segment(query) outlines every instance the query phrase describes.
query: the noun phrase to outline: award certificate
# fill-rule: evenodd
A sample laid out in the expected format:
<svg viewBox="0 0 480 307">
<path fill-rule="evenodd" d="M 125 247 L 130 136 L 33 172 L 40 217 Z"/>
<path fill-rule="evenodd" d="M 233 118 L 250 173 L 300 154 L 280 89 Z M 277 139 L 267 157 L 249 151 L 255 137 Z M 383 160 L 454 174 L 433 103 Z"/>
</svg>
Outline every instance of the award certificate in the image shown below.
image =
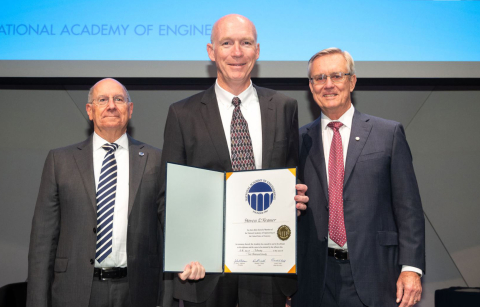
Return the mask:
<svg viewBox="0 0 480 307">
<path fill-rule="evenodd" d="M 198 261 L 204 266 L 207 273 L 267 273 L 296 274 L 296 212 L 295 199 L 296 169 L 282 169 L 227 172 L 221 172 L 167 163 L 165 222 L 164 272 L 182 272 L 185 265 L 193 261 Z"/>
</svg>

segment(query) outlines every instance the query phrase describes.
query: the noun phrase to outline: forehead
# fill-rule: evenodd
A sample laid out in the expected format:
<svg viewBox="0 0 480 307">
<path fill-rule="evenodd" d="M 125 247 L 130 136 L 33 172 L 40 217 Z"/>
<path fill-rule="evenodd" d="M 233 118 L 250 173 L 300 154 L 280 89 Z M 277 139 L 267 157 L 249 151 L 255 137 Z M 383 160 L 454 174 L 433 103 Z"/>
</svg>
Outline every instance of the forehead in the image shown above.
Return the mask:
<svg viewBox="0 0 480 307">
<path fill-rule="evenodd" d="M 315 59 L 311 66 L 311 70 L 313 74 L 323 73 L 342 72 L 346 72 L 347 68 L 347 64 L 346 60 L 342 54 L 335 53 L 337 54 L 330 54 L 319 57 Z"/>
<path fill-rule="evenodd" d="M 237 18 L 229 18 L 231 19 L 223 20 L 219 21 L 217 29 L 217 40 L 221 40 L 227 38 L 239 37 L 244 38 L 255 39 L 255 32 L 254 27 L 252 23 L 246 20 Z"/>
<path fill-rule="evenodd" d="M 110 80 L 106 79 L 108 80 L 103 80 L 96 84 L 94 88 L 93 93 L 95 96 L 112 95 L 125 95 L 125 93 L 123 87 L 117 82 L 113 80 Z"/>
</svg>

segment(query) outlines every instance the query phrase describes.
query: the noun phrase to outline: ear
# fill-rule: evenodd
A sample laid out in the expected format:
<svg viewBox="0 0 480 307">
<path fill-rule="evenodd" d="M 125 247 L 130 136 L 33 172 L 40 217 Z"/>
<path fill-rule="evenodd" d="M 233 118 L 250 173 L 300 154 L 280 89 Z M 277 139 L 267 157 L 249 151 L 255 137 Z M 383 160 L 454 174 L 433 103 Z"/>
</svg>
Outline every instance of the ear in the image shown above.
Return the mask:
<svg viewBox="0 0 480 307">
<path fill-rule="evenodd" d="M 350 92 L 353 92 L 354 89 L 357 81 L 357 78 L 355 74 L 352 77 L 351 75 L 350 82 Z"/>
<path fill-rule="evenodd" d="M 93 106 L 94 108 L 93 104 L 89 103 L 87 103 L 86 106 L 86 110 L 90 120 L 92 121 L 93 119 Z"/>
<path fill-rule="evenodd" d="M 256 60 L 258 60 L 260 53 L 260 45 L 261 44 L 257 43 L 257 47 L 256 50 L 257 48 L 256 53 Z"/>
<path fill-rule="evenodd" d="M 131 119 L 133 111 L 133 102 L 129 102 L 128 104 L 129 104 L 128 116 L 129 120 Z"/>
<path fill-rule="evenodd" d="M 207 52 L 209 57 L 211 61 L 215 62 L 215 55 L 214 48 L 212 43 L 208 43 L 207 46 Z"/>
</svg>

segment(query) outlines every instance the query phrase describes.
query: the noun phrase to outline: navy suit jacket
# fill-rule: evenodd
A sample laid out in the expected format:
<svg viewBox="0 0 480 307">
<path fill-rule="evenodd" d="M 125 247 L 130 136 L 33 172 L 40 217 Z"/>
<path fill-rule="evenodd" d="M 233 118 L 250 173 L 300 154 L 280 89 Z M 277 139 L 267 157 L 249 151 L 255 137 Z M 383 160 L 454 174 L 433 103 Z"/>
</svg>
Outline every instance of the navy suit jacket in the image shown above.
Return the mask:
<svg viewBox="0 0 480 307">
<path fill-rule="evenodd" d="M 410 151 L 402 125 L 399 123 L 371 116 L 355 111 L 352 126 L 345 166 L 344 189 L 344 216 L 351 267 L 356 289 L 363 303 L 369 306 L 396 306 L 396 282 L 401 270 L 401 265 L 409 265 L 422 269 L 425 273 L 425 235 L 424 216 Z M 308 187 L 309 202 L 306 212 L 298 219 L 298 275 L 299 289 L 294 298 L 294 305 L 299 306 L 319 306 L 324 293 L 328 240 L 328 188 L 321 129 L 321 119 L 318 119 L 300 129 L 300 151 L 298 176 Z"/>
</svg>

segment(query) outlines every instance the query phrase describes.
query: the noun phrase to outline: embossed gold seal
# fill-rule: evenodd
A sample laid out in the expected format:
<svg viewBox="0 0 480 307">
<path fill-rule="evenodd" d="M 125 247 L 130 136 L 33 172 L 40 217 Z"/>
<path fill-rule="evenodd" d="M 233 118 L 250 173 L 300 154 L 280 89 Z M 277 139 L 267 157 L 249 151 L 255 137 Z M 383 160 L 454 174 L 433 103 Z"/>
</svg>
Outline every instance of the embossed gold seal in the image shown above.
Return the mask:
<svg viewBox="0 0 480 307">
<path fill-rule="evenodd" d="M 291 234 L 291 232 L 290 228 L 286 225 L 283 225 L 278 228 L 277 233 L 278 238 L 284 241 L 290 238 Z"/>
</svg>

